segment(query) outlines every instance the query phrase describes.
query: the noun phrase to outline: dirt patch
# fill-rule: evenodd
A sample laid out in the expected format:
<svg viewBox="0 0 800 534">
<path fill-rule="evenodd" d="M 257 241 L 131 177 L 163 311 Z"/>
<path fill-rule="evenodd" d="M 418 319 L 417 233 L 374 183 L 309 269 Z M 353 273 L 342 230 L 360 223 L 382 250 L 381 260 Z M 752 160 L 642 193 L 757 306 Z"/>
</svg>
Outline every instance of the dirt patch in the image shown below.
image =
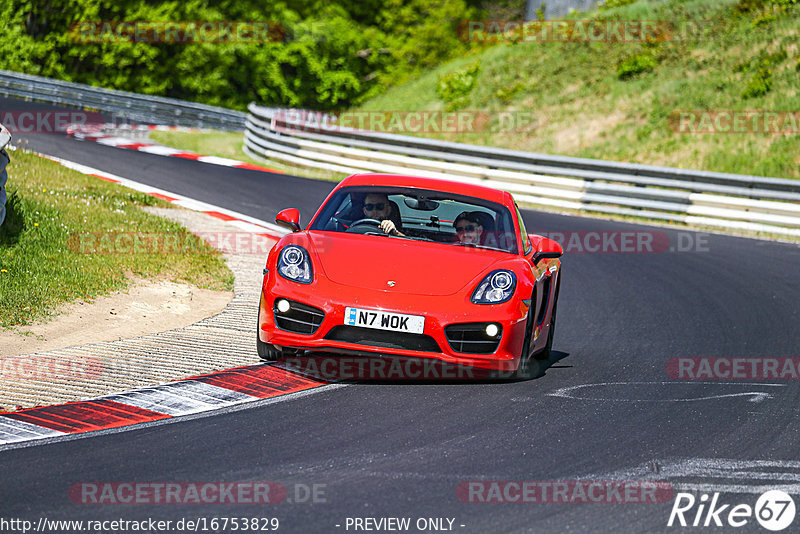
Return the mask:
<svg viewBox="0 0 800 534">
<path fill-rule="evenodd" d="M 163 280 L 134 279 L 128 290 L 101 297 L 91 302 L 78 301 L 60 308 L 58 316 L 49 321 L 0 332 L 0 356 L 11 356 L 64 348 L 78 345 L 123 339 L 180 328 L 221 312 L 233 298 L 233 292 L 215 291 Z"/>
<path fill-rule="evenodd" d="M 555 144 L 554 148 L 556 153 L 569 153 L 574 152 L 597 143 L 602 136 L 606 135 L 610 132 L 618 125 L 625 121 L 626 117 L 624 113 L 620 111 L 614 111 L 608 115 L 594 118 L 582 118 L 578 121 L 566 126 L 561 127 L 555 131 L 553 137 Z"/>
</svg>

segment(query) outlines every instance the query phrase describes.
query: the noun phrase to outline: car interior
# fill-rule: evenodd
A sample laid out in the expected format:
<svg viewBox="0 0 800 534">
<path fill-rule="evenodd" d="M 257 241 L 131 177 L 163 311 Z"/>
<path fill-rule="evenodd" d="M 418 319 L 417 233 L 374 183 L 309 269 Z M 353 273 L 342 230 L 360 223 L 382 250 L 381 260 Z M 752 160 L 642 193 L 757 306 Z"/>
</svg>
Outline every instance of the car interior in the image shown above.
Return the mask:
<svg viewBox="0 0 800 534">
<path fill-rule="evenodd" d="M 445 243 L 459 243 L 454 224 L 459 214 L 466 212 L 470 214 L 470 219 L 479 221 L 483 229 L 480 246 L 508 251 L 517 247 L 507 242 L 509 234 L 514 237 L 515 233 L 509 215 L 503 217 L 500 210 L 481 204 L 478 199 L 460 198 L 449 197 L 442 193 L 434 194 L 377 190 L 373 188 L 367 191 L 363 190 L 343 193 L 329 200 L 335 205 L 335 210 L 323 210 L 320 219 L 314 222 L 315 229 L 340 232 L 383 235 L 375 221 L 366 217 L 363 210 L 364 200 L 368 193 L 377 193 L 386 194 L 389 200 L 390 212 L 388 217 L 406 237 Z"/>
</svg>

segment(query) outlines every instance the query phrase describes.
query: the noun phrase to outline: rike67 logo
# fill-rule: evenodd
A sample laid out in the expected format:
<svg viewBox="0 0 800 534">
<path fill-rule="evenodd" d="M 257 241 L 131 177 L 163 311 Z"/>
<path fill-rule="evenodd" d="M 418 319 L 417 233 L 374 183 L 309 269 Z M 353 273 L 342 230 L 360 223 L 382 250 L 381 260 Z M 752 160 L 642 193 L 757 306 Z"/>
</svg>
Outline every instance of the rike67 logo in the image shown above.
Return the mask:
<svg viewBox="0 0 800 534">
<path fill-rule="evenodd" d="M 698 498 L 690 493 L 677 493 L 667 525 L 672 526 L 692 527 L 727 526 L 735 528 L 745 526 L 752 522 L 753 518 L 764 528 L 771 531 L 782 531 L 792 524 L 795 518 L 796 510 L 793 498 L 782 490 L 770 490 L 759 496 L 754 507 L 745 503 L 733 505 L 719 503 L 720 493 L 714 493 L 712 498 L 707 494 L 703 494 Z"/>
</svg>

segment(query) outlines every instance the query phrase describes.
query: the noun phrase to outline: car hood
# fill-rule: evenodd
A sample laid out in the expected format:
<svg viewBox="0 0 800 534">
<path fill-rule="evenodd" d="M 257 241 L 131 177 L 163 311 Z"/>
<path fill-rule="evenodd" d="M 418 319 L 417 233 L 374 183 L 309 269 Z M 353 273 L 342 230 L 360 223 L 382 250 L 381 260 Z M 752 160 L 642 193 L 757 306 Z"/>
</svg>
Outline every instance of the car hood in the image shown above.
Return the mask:
<svg viewBox="0 0 800 534">
<path fill-rule="evenodd" d="M 451 295 L 463 289 L 485 270 L 499 261 L 509 258 L 509 253 L 383 236 L 354 235 L 327 233 L 309 233 L 316 260 L 327 278 L 339 284 L 361 288 L 424 295 Z"/>
</svg>

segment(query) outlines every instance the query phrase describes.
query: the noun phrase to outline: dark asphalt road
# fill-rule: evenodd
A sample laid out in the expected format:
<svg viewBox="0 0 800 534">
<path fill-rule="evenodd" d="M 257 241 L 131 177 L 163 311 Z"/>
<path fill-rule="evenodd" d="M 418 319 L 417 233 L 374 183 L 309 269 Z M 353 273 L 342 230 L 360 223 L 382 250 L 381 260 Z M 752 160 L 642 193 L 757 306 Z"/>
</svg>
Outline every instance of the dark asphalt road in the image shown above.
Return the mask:
<svg viewBox="0 0 800 534">
<path fill-rule="evenodd" d="M 693 241 L 692 251 L 653 253 L 566 253 L 555 347 L 558 357 L 539 379 L 512 383 L 441 383 L 357 384 L 258 407 L 117 433 L 0 452 L 0 513 L 4 518 L 97 519 L 174 519 L 197 517 L 279 517 L 281 532 L 344 532 L 347 517 L 383 517 L 452 517 L 457 532 L 654 532 L 687 530 L 666 527 L 672 504 L 493 504 L 460 502 L 455 490 L 462 481 L 527 481 L 631 479 L 628 471 L 657 462 L 660 472 L 640 479 L 662 478 L 679 489 L 700 483 L 723 490 L 722 502 L 755 504 L 758 492 L 736 493 L 734 487 L 769 483 L 753 469 L 738 469 L 728 474 L 669 467 L 697 463 L 696 459 L 774 461 L 768 471 L 799 481 L 800 384 L 796 381 L 674 381 L 666 373 L 667 362 L 673 357 L 797 357 L 800 344 L 800 246 L 550 214 L 527 210 L 524 219 L 531 232 L 663 232 L 675 247 Z M 306 221 L 334 184 L 294 177 L 227 168 L 113 148 L 52 135 L 27 136 L 32 148 L 269 221 L 281 207 L 297 206 Z M 287 486 L 325 484 L 325 502 L 264 505 L 77 505 L 69 500 L 69 486 L 82 481 L 134 482 L 231 481 L 277 481 Z M 753 519 L 737 532 L 763 531 Z M 554 397 L 563 387 L 597 384 Z"/>
</svg>

